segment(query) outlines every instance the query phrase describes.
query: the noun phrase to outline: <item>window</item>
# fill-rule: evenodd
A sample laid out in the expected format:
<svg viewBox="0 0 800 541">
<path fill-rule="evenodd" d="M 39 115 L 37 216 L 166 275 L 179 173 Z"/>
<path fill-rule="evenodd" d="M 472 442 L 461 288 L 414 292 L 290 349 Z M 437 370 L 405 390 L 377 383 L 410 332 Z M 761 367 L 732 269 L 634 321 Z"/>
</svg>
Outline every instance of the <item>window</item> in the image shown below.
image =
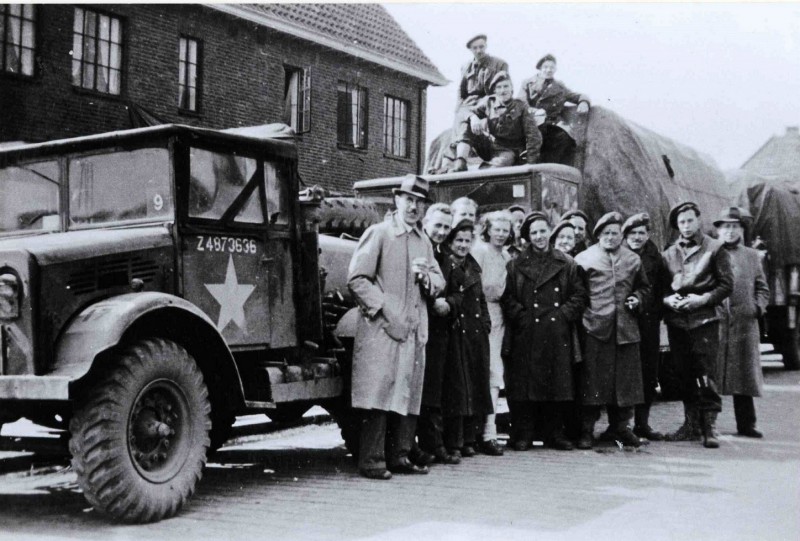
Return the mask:
<svg viewBox="0 0 800 541">
<path fill-rule="evenodd" d="M 356 148 L 367 148 L 368 105 L 367 89 L 356 85 L 352 85 L 339 81 L 338 86 L 338 140 L 339 144 Z"/>
<path fill-rule="evenodd" d="M 120 19 L 83 8 L 75 8 L 74 19 L 72 60 L 72 81 L 74 86 L 110 94 L 120 95 L 121 85 L 122 41 L 122 27 Z"/>
<path fill-rule="evenodd" d="M 0 65 L 3 72 L 30 76 L 34 76 L 35 32 L 35 20 L 34 7 L 30 5 L 13 4 L 5 5 L 0 5 Z"/>
<path fill-rule="evenodd" d="M 0 169 L 0 234 L 25 230 L 39 230 L 48 231 L 60 229 L 59 204 L 59 164 L 55 161 L 40 162 L 8 167 Z"/>
<path fill-rule="evenodd" d="M 241 202 L 240 197 L 247 197 L 242 207 L 233 218 L 236 222 L 254 224 L 264 224 L 264 218 L 257 188 L 259 182 L 250 182 L 263 175 L 256 159 L 225 153 L 220 153 L 192 147 L 190 157 L 189 217 L 218 220 L 223 218 L 232 206 Z M 243 196 L 244 191 L 251 192 Z"/>
<path fill-rule="evenodd" d="M 178 103 L 179 108 L 188 111 L 196 112 L 199 111 L 199 101 L 200 79 L 199 69 L 200 63 L 200 41 L 191 38 L 181 37 L 179 43 L 179 79 L 178 84 L 179 88 Z"/>
<path fill-rule="evenodd" d="M 408 157 L 408 120 L 409 102 L 401 99 L 388 96 L 384 96 L 384 152 L 390 155 L 400 157 Z"/>
<path fill-rule="evenodd" d="M 285 122 L 293 128 L 296 133 L 302 133 L 310 130 L 311 89 L 311 79 L 310 70 L 287 67 L 285 69 Z"/>
</svg>

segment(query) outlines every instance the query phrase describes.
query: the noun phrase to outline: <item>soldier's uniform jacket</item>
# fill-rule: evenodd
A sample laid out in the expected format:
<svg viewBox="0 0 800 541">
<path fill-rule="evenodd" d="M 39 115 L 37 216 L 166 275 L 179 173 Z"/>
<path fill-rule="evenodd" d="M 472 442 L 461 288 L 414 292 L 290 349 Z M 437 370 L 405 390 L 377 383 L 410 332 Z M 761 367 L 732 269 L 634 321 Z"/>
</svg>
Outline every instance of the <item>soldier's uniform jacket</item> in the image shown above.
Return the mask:
<svg viewBox="0 0 800 541">
<path fill-rule="evenodd" d="M 437 315 L 433 308 L 435 298 L 430 296 L 427 300 L 428 308 L 429 332 L 426 347 L 426 359 L 422 401 L 422 405 L 427 407 L 440 408 L 443 383 L 443 374 L 448 347 L 449 331 L 449 315 L 441 316 Z M 450 267 L 447 263 L 448 251 L 443 244 L 432 246 L 436 261 L 439 265 L 445 282 L 449 279 Z"/>
<path fill-rule="evenodd" d="M 545 110 L 547 123 L 557 124 L 561 121 L 561 117 L 564 106 L 567 102 L 578 104 L 584 101 L 590 103 L 589 97 L 585 95 L 571 90 L 560 81 L 553 79 L 546 80 L 538 75 L 523 81 L 518 94 L 518 99 L 522 100 L 533 108 Z"/>
<path fill-rule="evenodd" d="M 457 105 L 457 109 L 470 97 L 474 100 L 491 94 L 489 87 L 490 83 L 496 74 L 500 71 L 504 71 L 508 72 L 508 63 L 501 59 L 487 54 L 480 62 L 474 60 L 464 65 L 461 70 L 461 80 L 459 88 L 459 99 Z"/>
<path fill-rule="evenodd" d="M 705 303 L 699 308 L 691 312 L 676 312 L 665 308 L 664 321 L 669 325 L 684 329 L 694 329 L 718 320 L 717 306 L 732 293 L 733 285 L 733 275 L 729 255 L 720 242 L 698 231 L 692 239 L 680 239 L 662 253 L 667 275 L 664 283 L 668 284 L 668 289 L 664 293 L 664 298 L 675 292 L 685 296 L 691 293 L 707 296 Z"/>
<path fill-rule="evenodd" d="M 529 164 L 537 162 L 542 141 L 541 134 L 525 103 L 517 99 L 513 99 L 504 104 L 494 94 L 483 98 L 471 109 L 471 113 L 482 119 L 487 119 L 489 133 L 495 138 L 494 143 L 498 146 L 518 152 L 527 150 L 526 158 Z"/>
</svg>

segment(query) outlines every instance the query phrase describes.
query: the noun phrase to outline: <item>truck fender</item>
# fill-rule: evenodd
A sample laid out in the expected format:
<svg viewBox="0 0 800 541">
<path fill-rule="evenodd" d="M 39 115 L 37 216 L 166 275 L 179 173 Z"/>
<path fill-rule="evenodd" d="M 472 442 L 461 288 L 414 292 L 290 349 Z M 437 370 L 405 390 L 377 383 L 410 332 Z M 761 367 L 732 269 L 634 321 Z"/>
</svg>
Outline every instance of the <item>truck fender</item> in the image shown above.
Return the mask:
<svg viewBox="0 0 800 541">
<path fill-rule="evenodd" d="M 157 292 L 143 292 L 126 294 L 103 300 L 87 307 L 70 322 L 60 336 L 55 348 L 56 354 L 54 369 L 49 375 L 68 377 L 73 384 L 88 374 L 93 367 L 98 356 L 125 341 L 126 334 L 142 328 L 155 329 L 159 336 L 172 339 L 184 346 L 195 358 L 204 374 L 210 369 L 218 372 L 225 384 L 224 392 L 232 408 L 243 404 L 244 394 L 240 376 L 232 354 L 225 341 L 207 315 L 189 301 L 173 295 Z M 192 340 L 180 340 L 192 336 L 201 336 L 203 343 L 192 346 Z M 230 401 L 237 394 L 239 401 Z"/>
<path fill-rule="evenodd" d="M 358 307 L 354 307 L 347 311 L 339 320 L 334 331 L 334 335 L 340 338 L 355 338 L 358 319 L 360 316 L 360 311 Z"/>
</svg>

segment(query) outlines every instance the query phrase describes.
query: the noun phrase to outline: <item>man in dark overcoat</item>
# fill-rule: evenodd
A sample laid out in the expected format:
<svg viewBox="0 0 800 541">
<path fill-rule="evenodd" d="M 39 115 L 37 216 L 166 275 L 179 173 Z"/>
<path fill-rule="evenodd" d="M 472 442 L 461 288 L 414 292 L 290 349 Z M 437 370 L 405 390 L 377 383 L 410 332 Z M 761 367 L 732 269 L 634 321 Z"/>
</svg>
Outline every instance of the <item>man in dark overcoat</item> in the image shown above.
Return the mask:
<svg viewBox="0 0 800 541">
<path fill-rule="evenodd" d="M 660 251 L 650 237 L 650 216 L 646 213 L 638 213 L 628 218 L 624 224 L 622 230 L 626 245 L 639 256 L 651 287 L 650 292 L 643 300 L 639 308 L 640 352 L 642 367 L 644 402 L 635 406 L 634 423 L 634 434 L 652 441 L 663 441 L 663 434 L 653 429 L 649 424 L 649 418 L 651 406 L 657 395 L 659 370 L 660 348 L 660 325 L 663 309 L 662 304 L 663 292 L 667 286 L 664 282 L 665 270 Z"/>
<path fill-rule="evenodd" d="M 543 418 L 548 419 L 548 425 L 542 431 L 549 446 L 567 451 L 573 447 L 563 434 L 563 406 L 574 399 L 573 364 L 575 357 L 573 334 L 573 326 L 579 321 L 588 301 L 586 289 L 579 275 L 578 267 L 572 258 L 552 248 L 549 243 L 551 227 L 544 212 L 535 211 L 525 217 L 520 234 L 529 241 L 521 256 L 509 262 L 506 288 L 500 302 L 507 322 L 506 338 L 504 342 L 505 378 L 506 391 L 512 422 L 514 450 L 524 451 L 532 447 L 536 409 L 544 409 Z"/>
<path fill-rule="evenodd" d="M 478 424 L 489 414 L 493 413 L 493 404 L 490 391 L 489 333 L 491 329 L 491 321 L 481 279 L 482 272 L 480 266 L 470 253 L 475 227 L 474 221 L 464 219 L 454 226 L 447 238 L 448 254 L 444 264 L 447 282 L 443 296 L 449 307 L 449 336 L 446 360 L 443 373 L 442 412 L 444 419 L 444 443 L 449 453 L 456 457 L 474 457 Z"/>
<path fill-rule="evenodd" d="M 719 448 L 716 419 L 723 405 L 714 380 L 719 346 L 719 317 L 718 308 L 721 302 L 731 294 L 733 287 L 733 276 L 729 255 L 720 242 L 704 234 L 698 206 L 692 202 L 684 202 L 673 208 L 669 215 L 670 225 L 680 233 L 679 239 L 662 253 L 670 289 L 664 292 L 663 304 L 665 308 L 664 319 L 667 326 L 671 353 L 682 381 L 684 400 L 684 423 L 676 432 L 666 435 L 669 441 L 697 441 L 696 430 L 700 426 L 703 436 L 703 443 L 706 448 Z"/>
<path fill-rule="evenodd" d="M 450 307 L 441 295 L 427 300 L 429 328 L 428 339 L 426 346 L 426 360 L 421 407 L 417 430 L 419 448 L 426 454 L 431 454 L 436 462 L 447 464 L 460 464 L 460 458 L 447 452 L 443 439 L 443 421 L 441 405 L 443 382 L 443 375 L 448 345 L 449 315 Z M 433 248 L 434 256 L 442 271 L 445 281 L 449 272 L 449 267 L 446 263 L 448 252 L 445 241 L 451 230 L 452 218 L 452 208 L 444 203 L 436 203 L 429 207 L 423 220 L 423 228 Z"/>
<path fill-rule="evenodd" d="M 645 298 L 649 295 L 650 287 L 639 256 L 623 245 L 622 227 L 624 218 L 617 212 L 609 212 L 599 220 L 592 234 L 599 241 L 574 259 L 582 270 L 591 303 L 583 315 L 583 326 L 585 330 L 585 344 L 579 382 L 583 418 L 578 448 L 589 449 L 593 444 L 593 430 L 603 405 L 608 409 L 609 427 L 615 439 L 625 445 L 638 447 L 641 443 L 631 430 L 628 423 L 633 417 L 635 404 L 643 403 L 642 370 L 639 352 L 640 338 L 637 313 Z"/>
<path fill-rule="evenodd" d="M 472 107 L 476 105 L 481 98 L 491 94 L 490 83 L 497 73 L 501 71 L 508 72 L 508 64 L 503 60 L 486 53 L 487 39 L 486 34 L 479 34 L 469 39 L 466 45 L 473 55 L 473 60 L 464 65 L 461 69 L 461 76 L 454 123 L 454 141 L 459 142 L 463 137 L 464 121 L 468 119 Z M 463 171 L 467 170 L 466 156 L 456 159 L 450 171 Z"/>
<path fill-rule="evenodd" d="M 738 207 L 730 207 L 723 210 L 718 220 L 714 222 L 724 246 L 730 257 L 734 280 L 732 294 L 720 304 L 720 352 L 715 380 L 723 395 L 732 395 L 738 435 L 760 438 L 764 435 L 756 428 L 756 415 L 753 397 L 761 396 L 763 385 L 763 377 L 760 359 L 760 337 L 758 320 L 765 313 L 769 300 L 769 290 L 766 280 L 759 251 L 744 245 L 744 225 L 751 218 L 747 212 Z"/>
</svg>

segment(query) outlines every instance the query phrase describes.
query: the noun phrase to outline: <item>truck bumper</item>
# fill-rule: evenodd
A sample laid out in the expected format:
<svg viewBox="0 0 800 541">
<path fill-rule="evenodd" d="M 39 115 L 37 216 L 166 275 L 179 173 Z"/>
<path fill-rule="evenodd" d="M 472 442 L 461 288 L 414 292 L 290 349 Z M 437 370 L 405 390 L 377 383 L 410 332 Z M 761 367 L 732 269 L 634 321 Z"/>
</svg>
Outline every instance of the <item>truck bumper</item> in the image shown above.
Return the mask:
<svg viewBox="0 0 800 541">
<path fill-rule="evenodd" d="M 68 400 L 70 378 L 55 376 L 0 376 L 0 400 Z"/>
</svg>

